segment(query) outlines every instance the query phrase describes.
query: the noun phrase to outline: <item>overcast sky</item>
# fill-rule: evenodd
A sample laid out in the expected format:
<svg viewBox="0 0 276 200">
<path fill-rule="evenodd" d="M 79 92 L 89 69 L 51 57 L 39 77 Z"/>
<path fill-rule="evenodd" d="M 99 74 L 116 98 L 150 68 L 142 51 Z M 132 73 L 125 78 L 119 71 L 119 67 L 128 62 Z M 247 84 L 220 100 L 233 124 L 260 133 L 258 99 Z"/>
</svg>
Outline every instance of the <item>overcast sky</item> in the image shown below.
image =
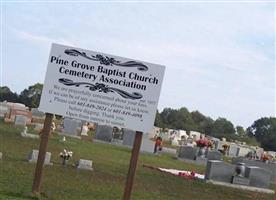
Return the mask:
<svg viewBox="0 0 276 200">
<path fill-rule="evenodd" d="M 74 3 L 67 2 L 53 3 L 30 3 L 2 2 L 2 70 L 1 79 L 2 85 L 6 85 L 13 91 L 18 93 L 29 86 L 38 82 L 43 83 L 51 44 L 53 42 L 144 61 L 165 65 L 166 70 L 158 108 L 161 110 L 165 107 L 179 108 L 185 106 L 191 111 L 196 110 L 215 119 L 219 117 L 225 117 L 230 120 L 236 125 L 249 126 L 258 118 L 266 116 L 275 116 L 275 6 L 272 2 L 222 3 L 211 2 L 183 3 L 154 2 L 148 3 Z"/>
</svg>

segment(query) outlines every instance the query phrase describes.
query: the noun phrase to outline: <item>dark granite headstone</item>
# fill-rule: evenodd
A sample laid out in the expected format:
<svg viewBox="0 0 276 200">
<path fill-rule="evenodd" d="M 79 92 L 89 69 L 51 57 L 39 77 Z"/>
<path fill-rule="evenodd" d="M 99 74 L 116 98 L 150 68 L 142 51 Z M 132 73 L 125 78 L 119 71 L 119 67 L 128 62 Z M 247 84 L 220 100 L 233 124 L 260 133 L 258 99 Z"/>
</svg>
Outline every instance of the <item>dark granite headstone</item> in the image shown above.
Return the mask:
<svg viewBox="0 0 276 200">
<path fill-rule="evenodd" d="M 205 179 L 207 180 L 211 180 L 224 182 L 231 183 L 233 175 L 235 174 L 235 166 L 221 161 L 215 160 L 208 160 L 207 163 L 205 174 Z"/>
<path fill-rule="evenodd" d="M 269 188 L 270 184 L 271 175 L 271 171 L 261 168 L 254 166 L 247 166 L 245 172 L 245 176 L 249 178 L 249 185 L 251 186 L 263 188 Z"/>
<path fill-rule="evenodd" d="M 216 150 L 211 150 L 213 151 L 208 151 L 207 154 L 207 159 L 210 160 L 222 160 L 223 158 L 222 152 L 221 154 L 220 152 Z"/>
<path fill-rule="evenodd" d="M 193 147 L 189 146 L 181 146 L 179 150 L 179 154 L 178 157 L 181 158 L 193 160 L 196 160 L 196 157 L 198 153 L 198 148 Z"/>
<path fill-rule="evenodd" d="M 265 163 L 261 161 L 255 160 L 250 160 L 240 157 L 236 157 L 238 158 L 233 158 L 232 160 L 232 164 L 238 164 L 236 163 L 241 162 L 245 163 L 246 166 L 255 166 L 271 171 L 271 182 L 275 184 L 276 182 L 276 164 L 274 163 Z"/>
<path fill-rule="evenodd" d="M 112 140 L 112 136 L 113 128 L 109 126 L 103 125 L 98 125 L 96 129 L 96 132 L 95 139 L 102 140 L 107 142 L 111 142 Z"/>
<path fill-rule="evenodd" d="M 82 123 L 78 120 L 67 118 L 65 118 L 63 122 L 64 129 L 63 130 L 64 133 L 69 135 L 76 136 L 78 134 L 77 131 L 77 130 L 80 126 L 80 123 Z"/>
<path fill-rule="evenodd" d="M 134 141 L 136 132 L 132 130 L 128 129 L 123 129 L 123 145 L 129 146 L 133 146 Z"/>
</svg>

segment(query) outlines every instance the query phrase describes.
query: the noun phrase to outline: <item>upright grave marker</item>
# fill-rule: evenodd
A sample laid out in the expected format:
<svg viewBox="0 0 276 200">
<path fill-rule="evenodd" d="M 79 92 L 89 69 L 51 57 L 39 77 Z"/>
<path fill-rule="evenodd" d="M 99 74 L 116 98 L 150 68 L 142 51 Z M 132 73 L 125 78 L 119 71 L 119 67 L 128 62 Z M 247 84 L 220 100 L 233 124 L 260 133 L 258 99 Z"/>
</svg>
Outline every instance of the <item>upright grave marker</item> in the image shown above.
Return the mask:
<svg viewBox="0 0 276 200">
<path fill-rule="evenodd" d="M 124 199 L 130 199 L 132 184 L 141 144 L 142 132 L 150 132 L 153 127 L 159 97 L 164 74 L 165 67 L 163 66 L 125 58 L 82 49 L 65 46 L 57 44 L 53 44 L 50 54 L 47 71 L 40 103 L 39 110 L 44 112 L 82 120 L 95 122 L 101 125 L 116 126 L 129 129 L 136 130 L 136 135 L 133 148 L 125 190 Z M 35 189 L 33 187 L 33 192 L 39 192 L 39 187 Z"/>
</svg>

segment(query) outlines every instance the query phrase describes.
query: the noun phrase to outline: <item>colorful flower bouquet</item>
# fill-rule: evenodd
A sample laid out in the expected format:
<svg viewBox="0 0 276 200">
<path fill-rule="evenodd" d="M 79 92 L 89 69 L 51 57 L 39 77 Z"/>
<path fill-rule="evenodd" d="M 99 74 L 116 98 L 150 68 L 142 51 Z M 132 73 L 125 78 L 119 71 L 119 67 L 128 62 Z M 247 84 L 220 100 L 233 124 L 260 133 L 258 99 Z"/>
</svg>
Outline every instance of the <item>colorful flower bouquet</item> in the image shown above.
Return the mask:
<svg viewBox="0 0 276 200">
<path fill-rule="evenodd" d="M 265 153 L 261 156 L 261 160 L 264 162 L 268 162 L 269 160 L 269 155 L 266 153 Z"/>
<path fill-rule="evenodd" d="M 187 172 L 180 172 L 179 171 L 178 176 L 182 177 L 186 179 L 195 179 L 195 173 L 193 170 L 191 173 Z"/>
<path fill-rule="evenodd" d="M 72 157 L 73 153 L 72 151 L 68 151 L 65 149 L 62 151 L 64 152 L 60 152 L 60 156 L 63 160 L 62 164 L 65 165 L 67 164 L 68 160 Z"/>
<path fill-rule="evenodd" d="M 208 145 L 208 141 L 204 139 L 200 139 L 196 141 L 197 146 L 201 148 L 206 147 Z"/>
</svg>

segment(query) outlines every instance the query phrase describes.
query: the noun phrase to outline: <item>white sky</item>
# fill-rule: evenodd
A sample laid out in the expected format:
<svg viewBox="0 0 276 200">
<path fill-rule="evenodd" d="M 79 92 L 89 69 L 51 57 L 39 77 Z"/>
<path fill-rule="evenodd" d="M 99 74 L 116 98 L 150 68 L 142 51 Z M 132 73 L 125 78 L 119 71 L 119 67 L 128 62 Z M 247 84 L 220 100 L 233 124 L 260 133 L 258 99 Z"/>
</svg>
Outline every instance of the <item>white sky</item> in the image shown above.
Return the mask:
<svg viewBox="0 0 276 200">
<path fill-rule="evenodd" d="M 221 3 L 211 2 L 183 3 L 171 3 L 167 2 L 157 3 L 73 3 L 67 2 L 53 3 L 9 2 L 2 2 L 2 77 L 2 85 L 6 85 L 13 91 L 18 93 L 29 86 L 38 82 L 43 83 L 45 75 L 51 42 L 59 43 L 111 54 L 150 62 L 165 65 L 166 70 L 158 108 L 161 110 L 165 107 L 179 108 L 186 107 L 191 111 L 198 110 L 202 113 L 215 119 L 219 117 L 225 117 L 230 120 L 236 125 L 249 126 L 258 118 L 268 116 L 275 116 L 275 6 L 273 2 Z"/>
</svg>

